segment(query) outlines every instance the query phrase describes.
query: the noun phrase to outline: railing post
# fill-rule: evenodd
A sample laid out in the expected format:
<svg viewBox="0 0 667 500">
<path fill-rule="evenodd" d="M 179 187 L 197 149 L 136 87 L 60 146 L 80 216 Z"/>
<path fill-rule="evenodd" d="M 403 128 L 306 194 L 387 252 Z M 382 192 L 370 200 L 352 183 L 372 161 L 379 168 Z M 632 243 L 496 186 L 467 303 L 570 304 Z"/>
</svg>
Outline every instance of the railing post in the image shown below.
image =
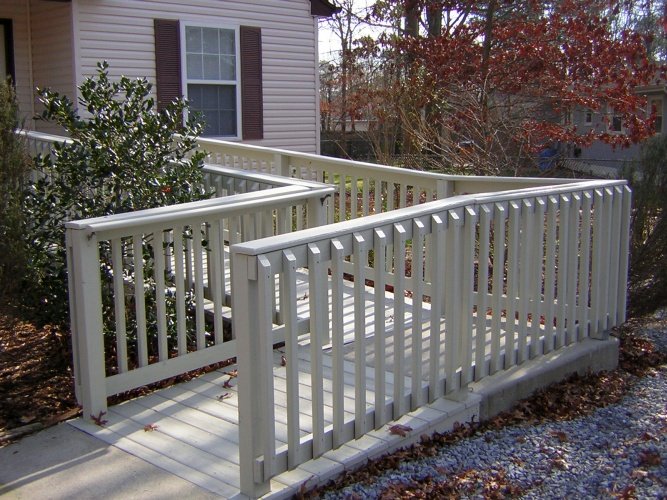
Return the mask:
<svg viewBox="0 0 667 500">
<path fill-rule="evenodd" d="M 77 398 L 83 409 L 84 418 L 89 419 L 106 411 L 106 392 L 101 285 L 98 242 L 95 234 L 86 234 L 85 230 L 68 228 L 66 234 L 70 312 L 70 323 L 74 355 L 75 375 L 77 389 Z"/>
<path fill-rule="evenodd" d="M 632 193 L 628 185 L 621 187 L 623 204 L 622 205 L 620 240 L 619 274 L 617 295 L 618 305 L 617 319 L 616 324 L 618 325 L 626 322 L 627 291 L 629 259 L 630 230 L 632 203 Z"/>
<path fill-rule="evenodd" d="M 290 164 L 289 156 L 281 153 L 274 153 L 274 167 L 276 175 L 280 175 L 286 177 L 291 177 Z"/>
<path fill-rule="evenodd" d="M 324 205 L 325 199 L 315 198 L 308 198 L 307 207 L 307 227 L 310 228 L 318 227 L 326 225 L 326 209 Z"/>
<path fill-rule="evenodd" d="M 438 179 L 436 182 L 436 195 L 438 200 L 441 200 L 453 196 L 453 182 L 445 179 Z"/>
<path fill-rule="evenodd" d="M 238 345 L 238 402 L 240 479 L 241 492 L 254 499 L 270 492 L 270 483 L 263 468 L 259 466 L 257 459 L 265 453 L 264 431 L 270 423 L 265 420 L 270 417 L 265 410 L 263 398 L 267 396 L 266 377 L 272 374 L 272 363 L 267 364 L 266 354 L 266 340 L 261 331 L 263 315 L 257 313 L 261 297 L 257 258 L 235 252 L 232 248 L 232 288 L 233 330 L 236 334 Z M 265 463 L 272 458 L 265 456 Z"/>
</svg>

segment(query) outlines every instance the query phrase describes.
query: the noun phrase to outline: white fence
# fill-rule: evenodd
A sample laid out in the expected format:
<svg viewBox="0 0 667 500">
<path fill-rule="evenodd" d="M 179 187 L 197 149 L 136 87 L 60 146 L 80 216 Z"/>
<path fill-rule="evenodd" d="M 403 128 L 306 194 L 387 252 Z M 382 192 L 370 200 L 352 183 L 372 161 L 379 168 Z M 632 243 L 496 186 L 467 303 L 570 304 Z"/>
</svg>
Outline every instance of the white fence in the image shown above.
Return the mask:
<svg viewBox="0 0 667 500">
<path fill-rule="evenodd" d="M 441 396 L 451 397 L 474 381 L 589 337 L 604 338 L 610 328 L 624 322 L 631 194 L 625 182 L 473 177 L 433 174 L 219 141 L 201 140 L 201 146 L 210 152 L 205 179 L 219 197 L 212 200 L 67 224 L 70 296 L 77 390 L 86 418 L 106 409 L 106 396 L 215 362 L 237 357 L 242 492 L 253 497 L 268 492 L 270 477 L 339 446 Z M 277 442 L 273 346 L 278 339 L 285 341 L 287 417 L 287 443 Z M 310 378 L 308 434 L 304 435 L 299 409 L 301 377 Z M 354 363 L 354 393 L 343 392 L 344 363 Z M 30 134 L 36 150 L 51 139 Z M 115 367 L 109 374 L 103 369 L 105 356 L 113 358 Z M 331 378 L 330 397 L 324 398 L 325 371 Z M 297 359 L 305 343 L 309 346 L 305 365 Z M 232 329 L 226 319 L 232 305 Z"/>
<path fill-rule="evenodd" d="M 239 333 L 239 418 L 245 446 L 241 446 L 242 488 L 251 495 L 264 493 L 272 476 L 338 446 L 439 397 L 457 393 L 469 383 L 588 337 L 603 338 L 611 327 L 624 322 L 630 200 L 630 192 L 622 182 L 589 181 L 555 187 L 526 189 L 498 194 L 460 196 L 326 227 L 244 243 L 232 247 L 233 290 L 239 305 L 234 311 L 234 330 Z M 288 446 L 276 447 L 272 364 L 272 321 L 268 307 L 259 315 L 242 304 L 272 304 L 277 279 L 281 284 L 277 298 L 286 319 L 287 399 L 292 407 L 299 401 L 299 363 L 295 363 L 298 342 L 296 282 L 298 269 L 308 267 L 308 302 L 311 347 L 308 368 L 311 378 L 312 434 L 300 437 L 299 412 L 288 413 Z M 343 396 L 344 322 L 354 322 L 355 394 Z M 323 344 L 331 343 L 332 412 L 323 404 Z M 343 291 L 348 259 L 354 270 L 353 292 Z M 366 376 L 369 347 L 373 352 L 374 377 Z M 345 294 L 353 295 L 352 320 L 347 302 Z M 374 288 L 372 303 L 368 304 L 366 285 Z M 391 283 L 394 291 L 388 304 L 387 284 Z M 422 300 L 427 295 L 431 307 L 424 311 Z M 370 384 L 375 400 L 365 399 Z M 393 333 L 387 338 L 388 323 L 392 323 Z"/>
</svg>

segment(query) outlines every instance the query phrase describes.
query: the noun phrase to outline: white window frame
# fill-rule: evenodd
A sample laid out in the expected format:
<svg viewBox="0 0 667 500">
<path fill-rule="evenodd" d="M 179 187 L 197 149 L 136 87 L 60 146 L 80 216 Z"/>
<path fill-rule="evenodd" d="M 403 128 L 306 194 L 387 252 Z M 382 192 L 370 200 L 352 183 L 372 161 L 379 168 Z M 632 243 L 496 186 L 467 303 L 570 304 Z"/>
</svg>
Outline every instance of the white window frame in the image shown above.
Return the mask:
<svg viewBox="0 0 667 500">
<path fill-rule="evenodd" d="M 607 125 L 607 129 L 609 133 L 614 134 L 621 134 L 625 133 L 625 128 L 622 115 L 616 112 L 611 106 L 607 106 L 607 111 L 606 115 L 608 120 Z M 615 130 L 611 127 L 613 127 L 613 122 L 615 117 L 619 117 L 621 121 L 621 130 Z"/>
<path fill-rule="evenodd" d="M 663 112 L 664 102 L 662 97 L 648 97 L 648 116 L 650 117 L 653 111 L 653 103 L 658 103 L 656 107 L 656 117 L 661 117 L 661 126 L 660 130 L 655 130 L 654 134 L 662 134 L 662 127 L 664 127 L 664 117 Z"/>
<path fill-rule="evenodd" d="M 227 85 L 234 85 L 236 90 L 236 136 L 205 136 L 205 138 L 214 139 L 219 139 L 231 141 L 238 141 L 242 139 L 242 129 L 241 88 L 241 67 L 240 28 L 240 24 L 218 23 L 206 23 L 198 21 L 185 21 L 181 20 L 180 27 L 181 85 L 184 97 L 188 99 L 188 83 L 194 84 Z M 189 80 L 187 76 L 186 35 L 186 27 L 195 27 L 234 30 L 236 58 L 235 56 L 235 80 Z"/>
<path fill-rule="evenodd" d="M 584 125 L 588 126 L 592 126 L 593 122 L 593 112 L 590 108 L 586 108 L 584 111 Z"/>
</svg>

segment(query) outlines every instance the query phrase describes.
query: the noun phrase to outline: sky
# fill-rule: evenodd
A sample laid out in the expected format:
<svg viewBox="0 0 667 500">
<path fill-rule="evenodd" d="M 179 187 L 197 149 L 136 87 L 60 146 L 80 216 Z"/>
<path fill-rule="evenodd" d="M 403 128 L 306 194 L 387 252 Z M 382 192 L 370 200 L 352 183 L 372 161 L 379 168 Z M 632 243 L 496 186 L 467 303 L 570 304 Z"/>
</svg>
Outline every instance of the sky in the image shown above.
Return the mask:
<svg viewBox="0 0 667 500">
<path fill-rule="evenodd" d="M 319 55 L 320 61 L 329 60 L 335 57 L 337 52 L 340 51 L 340 43 L 328 26 L 325 20 L 321 20 L 319 23 Z M 376 0 L 353 0 L 354 10 L 367 8 L 373 4 Z M 361 28 L 358 32 L 360 36 L 366 34 L 372 33 L 372 28 Z"/>
</svg>

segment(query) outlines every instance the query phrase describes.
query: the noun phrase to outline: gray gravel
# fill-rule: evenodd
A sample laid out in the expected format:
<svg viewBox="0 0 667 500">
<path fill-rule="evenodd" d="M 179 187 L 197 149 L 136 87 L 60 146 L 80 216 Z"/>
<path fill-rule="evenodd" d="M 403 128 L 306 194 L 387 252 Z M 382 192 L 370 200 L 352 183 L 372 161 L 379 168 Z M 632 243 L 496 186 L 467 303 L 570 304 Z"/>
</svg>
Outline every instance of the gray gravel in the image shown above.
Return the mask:
<svg viewBox="0 0 667 500">
<path fill-rule="evenodd" d="M 620 403 L 597 410 L 587 417 L 565 422 L 552 422 L 533 426 L 511 427 L 485 433 L 442 448 L 438 456 L 403 462 L 398 469 L 387 471 L 371 484 L 357 483 L 335 492 L 326 493 L 325 498 L 378 498 L 387 487 L 397 483 L 407 484 L 430 477 L 435 480 L 470 470 L 478 472 L 487 482 L 497 474 L 504 475 L 507 483 L 520 487 L 524 494 L 523 498 L 595 498 L 626 497 L 667 499 L 667 366 L 663 366 L 652 376 L 648 376 L 638 381 Z M 650 327 L 643 329 L 642 335 L 652 340 L 657 347 L 667 353 L 667 309 L 655 314 L 655 320 Z"/>
</svg>

